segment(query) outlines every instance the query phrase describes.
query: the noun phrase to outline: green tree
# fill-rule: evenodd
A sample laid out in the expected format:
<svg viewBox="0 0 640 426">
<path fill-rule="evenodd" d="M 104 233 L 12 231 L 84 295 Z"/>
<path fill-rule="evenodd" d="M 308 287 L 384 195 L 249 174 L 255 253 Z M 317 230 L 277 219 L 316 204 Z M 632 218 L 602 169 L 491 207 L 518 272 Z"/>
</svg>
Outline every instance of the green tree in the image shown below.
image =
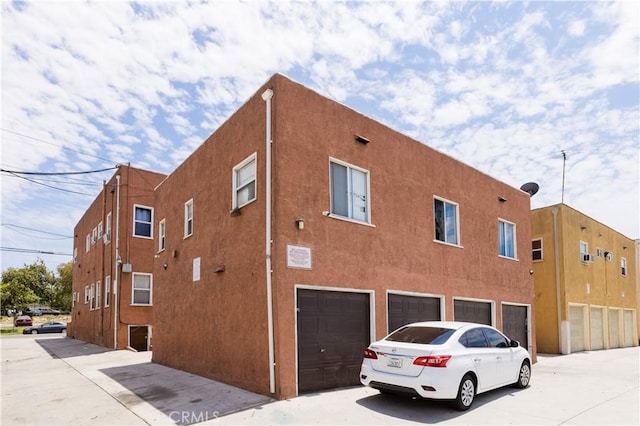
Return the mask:
<svg viewBox="0 0 640 426">
<path fill-rule="evenodd" d="M 72 307 L 72 286 L 73 262 L 69 262 L 58 265 L 56 281 L 52 290 L 51 307 L 56 308 L 62 311 L 70 311 Z"/>
<path fill-rule="evenodd" d="M 2 308 L 16 308 L 23 311 L 28 305 L 33 303 L 50 304 L 56 281 L 54 274 L 49 270 L 41 259 L 39 259 L 33 263 L 20 268 L 9 268 L 2 273 L 1 287 L 2 289 Z"/>
</svg>

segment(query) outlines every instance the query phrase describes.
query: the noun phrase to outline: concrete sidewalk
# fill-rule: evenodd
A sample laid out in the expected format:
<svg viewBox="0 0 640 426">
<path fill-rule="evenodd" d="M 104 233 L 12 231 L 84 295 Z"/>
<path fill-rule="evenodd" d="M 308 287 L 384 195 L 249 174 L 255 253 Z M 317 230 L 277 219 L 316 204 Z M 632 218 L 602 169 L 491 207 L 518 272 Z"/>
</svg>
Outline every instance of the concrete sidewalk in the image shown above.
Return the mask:
<svg viewBox="0 0 640 426">
<path fill-rule="evenodd" d="M 114 351 L 77 340 L 55 336 L 26 336 L 1 337 L 0 342 L 2 353 L 2 412 L 0 420 L 2 425 L 23 425 L 27 424 L 60 425 L 84 424 L 107 425 L 126 425 L 147 424 L 152 425 L 189 424 L 213 420 L 230 413 L 274 401 L 270 398 L 151 362 L 151 352 Z"/>
<path fill-rule="evenodd" d="M 238 425 L 310 424 L 325 425 L 452 424 L 603 425 L 640 425 L 640 351 L 639 347 L 580 353 L 564 356 L 539 355 L 533 369 L 531 386 L 523 390 L 505 388 L 478 396 L 471 410 L 464 412 L 455 411 L 446 403 L 385 396 L 370 388 L 356 387 L 305 395 L 285 401 L 275 401 L 270 398 L 150 362 L 151 354 L 111 350 L 60 336 L 25 336 L 1 337 L 2 363 L 2 391 L 0 424 L 5 425 L 152 425 L 200 423 Z"/>
</svg>

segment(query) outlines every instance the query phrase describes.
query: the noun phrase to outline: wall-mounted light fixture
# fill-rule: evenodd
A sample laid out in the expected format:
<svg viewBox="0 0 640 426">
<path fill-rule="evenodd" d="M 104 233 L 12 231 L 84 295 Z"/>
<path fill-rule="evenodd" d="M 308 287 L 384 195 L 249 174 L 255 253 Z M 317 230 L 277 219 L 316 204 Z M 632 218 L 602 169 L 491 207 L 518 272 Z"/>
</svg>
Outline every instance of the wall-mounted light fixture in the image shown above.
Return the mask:
<svg viewBox="0 0 640 426">
<path fill-rule="evenodd" d="M 226 269 L 224 264 L 220 265 L 218 265 L 214 270 L 215 273 L 221 273 L 225 271 L 225 269 Z"/>
<path fill-rule="evenodd" d="M 583 230 L 587 229 L 588 228 L 584 225 L 580 225 L 580 229 Z"/>
<path fill-rule="evenodd" d="M 622 247 L 624 251 L 625 250 L 627 249 L 627 248 L 626 244 L 625 246 Z"/>
<path fill-rule="evenodd" d="M 355 134 L 355 140 L 360 143 L 365 145 L 369 143 L 370 142 L 369 139 L 366 138 L 360 135 Z"/>
<path fill-rule="evenodd" d="M 168 264 L 166 263 L 165 263 L 161 266 L 166 270 L 168 268 Z"/>
<path fill-rule="evenodd" d="M 507 201 L 507 199 L 506 198 L 502 196 L 498 196 L 498 198 L 499 202 L 503 203 Z"/>
<path fill-rule="evenodd" d="M 304 228 L 304 220 L 302 219 L 296 219 L 295 222 L 296 228 L 299 230 L 303 230 Z"/>
</svg>

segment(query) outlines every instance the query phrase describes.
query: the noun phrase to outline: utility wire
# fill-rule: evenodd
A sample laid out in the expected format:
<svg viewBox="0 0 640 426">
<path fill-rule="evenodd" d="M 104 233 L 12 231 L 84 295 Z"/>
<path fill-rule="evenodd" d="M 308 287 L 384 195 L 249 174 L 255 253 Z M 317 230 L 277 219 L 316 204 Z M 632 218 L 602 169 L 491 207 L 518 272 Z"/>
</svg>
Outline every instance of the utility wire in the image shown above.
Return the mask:
<svg viewBox="0 0 640 426">
<path fill-rule="evenodd" d="M 121 165 L 117 165 L 114 167 L 96 170 L 87 171 L 69 172 L 36 172 L 20 171 L 1 169 L 0 170 L 2 172 L 13 174 L 29 175 L 46 176 L 57 176 L 76 175 L 85 174 L 98 173 L 106 171 L 118 169 Z"/>
<path fill-rule="evenodd" d="M 0 226 L 2 226 L 6 227 L 10 229 L 17 228 L 49 235 L 60 237 L 62 237 L 58 239 L 71 239 L 74 237 L 70 236 L 36 229 L 9 223 L 2 223 Z M 22 234 L 25 235 L 29 235 L 27 234 Z"/>
<path fill-rule="evenodd" d="M 72 254 L 53 252 L 54 251 L 46 251 L 30 249 L 23 248 L 5 247 L 0 247 L 0 251 L 4 251 L 20 253 L 43 254 L 54 255 L 67 256 L 71 258 Z"/>
<path fill-rule="evenodd" d="M 90 196 L 94 196 L 96 194 L 91 194 L 74 191 L 64 189 L 49 185 L 42 183 L 32 179 L 30 179 L 24 176 L 20 176 L 16 174 L 11 172 L 6 172 L 12 176 L 26 180 L 30 182 L 44 186 L 53 189 L 60 191 L 77 194 L 82 195 Z"/>
</svg>

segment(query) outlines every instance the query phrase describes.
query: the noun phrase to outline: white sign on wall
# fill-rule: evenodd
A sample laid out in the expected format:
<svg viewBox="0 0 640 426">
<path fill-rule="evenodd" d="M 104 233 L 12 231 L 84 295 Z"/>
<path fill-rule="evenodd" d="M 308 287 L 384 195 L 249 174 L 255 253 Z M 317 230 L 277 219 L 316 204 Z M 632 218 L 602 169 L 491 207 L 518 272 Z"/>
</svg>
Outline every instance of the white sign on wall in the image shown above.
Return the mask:
<svg viewBox="0 0 640 426">
<path fill-rule="evenodd" d="M 193 281 L 195 282 L 200 280 L 200 266 L 201 260 L 199 257 L 193 259 Z"/>
<path fill-rule="evenodd" d="M 291 268 L 306 269 L 312 269 L 311 249 L 307 247 L 287 245 L 287 267 Z"/>
</svg>

